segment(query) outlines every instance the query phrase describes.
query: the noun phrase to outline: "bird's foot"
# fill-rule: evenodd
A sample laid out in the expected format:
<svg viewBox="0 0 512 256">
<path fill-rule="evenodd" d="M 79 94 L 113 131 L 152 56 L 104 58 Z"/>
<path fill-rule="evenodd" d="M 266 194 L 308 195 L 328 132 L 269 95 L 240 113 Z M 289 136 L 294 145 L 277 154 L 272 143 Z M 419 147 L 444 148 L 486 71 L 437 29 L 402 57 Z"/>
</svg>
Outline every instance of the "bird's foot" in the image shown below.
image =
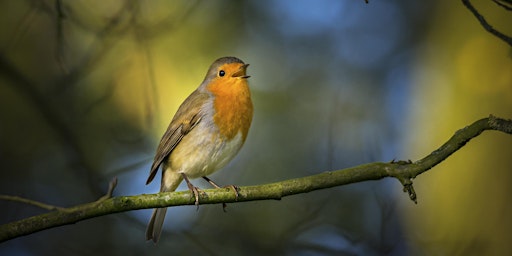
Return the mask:
<svg viewBox="0 0 512 256">
<path fill-rule="evenodd" d="M 230 185 L 224 186 L 222 187 L 218 185 L 210 179 L 208 177 L 204 176 L 202 177 L 214 187 L 217 188 L 230 188 L 234 191 L 235 195 L 235 200 L 238 200 L 239 194 L 238 192 L 239 188 L 238 186 L 234 185 Z M 227 204 L 225 203 L 223 203 L 223 211 L 226 212 Z"/>
</svg>

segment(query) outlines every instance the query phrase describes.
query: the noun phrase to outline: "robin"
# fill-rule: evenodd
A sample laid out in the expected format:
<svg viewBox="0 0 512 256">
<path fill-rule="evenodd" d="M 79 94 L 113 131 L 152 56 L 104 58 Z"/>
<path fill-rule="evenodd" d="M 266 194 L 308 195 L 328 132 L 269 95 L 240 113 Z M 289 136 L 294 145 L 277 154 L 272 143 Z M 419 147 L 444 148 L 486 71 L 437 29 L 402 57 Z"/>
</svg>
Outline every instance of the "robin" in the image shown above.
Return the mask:
<svg viewBox="0 0 512 256">
<path fill-rule="evenodd" d="M 146 184 L 149 184 L 154 178 L 160 166 L 162 166 L 162 175 L 160 192 L 174 192 L 183 179 L 195 197 L 195 202 L 198 206 L 199 196 L 198 189 L 191 184 L 189 179 L 202 177 L 215 187 L 219 187 L 206 176 L 224 167 L 238 152 L 246 139 L 253 115 L 253 109 L 246 70 L 249 65 L 234 57 L 223 57 L 216 60 L 210 67 L 203 81 L 196 90 L 189 95 L 179 108 L 161 139 Z M 161 234 L 167 208 L 158 208 L 153 211 L 146 233 L 146 239 L 157 242 Z"/>
</svg>

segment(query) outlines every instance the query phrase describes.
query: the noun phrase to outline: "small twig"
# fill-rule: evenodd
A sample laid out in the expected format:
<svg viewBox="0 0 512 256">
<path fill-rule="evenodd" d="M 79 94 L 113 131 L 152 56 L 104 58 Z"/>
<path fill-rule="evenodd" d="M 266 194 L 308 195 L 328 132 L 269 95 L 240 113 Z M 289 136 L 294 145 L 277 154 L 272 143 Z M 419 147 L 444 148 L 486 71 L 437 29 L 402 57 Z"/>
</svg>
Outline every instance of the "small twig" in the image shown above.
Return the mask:
<svg viewBox="0 0 512 256">
<path fill-rule="evenodd" d="M 67 211 L 66 208 L 52 205 L 33 200 L 17 196 L 5 195 L 0 195 L 0 200 L 11 201 L 23 203 L 31 205 L 47 210 L 51 211 L 56 210 Z M 114 190 L 117 185 L 117 177 L 115 177 L 109 182 L 109 187 L 106 194 L 97 200 L 98 203 L 110 198 L 111 198 Z"/>
<path fill-rule="evenodd" d="M 114 190 L 117 185 L 117 177 L 114 177 L 109 183 L 109 187 L 106 194 L 98 199 L 96 202 L 101 202 L 107 199 L 111 198 Z"/>
<path fill-rule="evenodd" d="M 56 0 L 55 2 L 56 16 L 56 42 L 55 57 L 58 65 L 66 75 L 70 72 L 66 66 L 64 59 L 64 42 L 63 27 L 63 23 L 66 18 L 66 16 L 64 12 L 61 0 Z"/>
<path fill-rule="evenodd" d="M 508 36 L 493 28 L 486 20 L 476 9 L 470 2 L 469 0 L 462 0 L 463 4 L 468 8 L 479 21 L 484 28 L 486 30 L 489 32 L 502 40 L 512 46 L 512 38 Z"/>
<path fill-rule="evenodd" d="M 64 209 L 64 208 L 48 204 L 25 198 L 20 197 L 18 196 L 4 195 L 0 195 L 0 200 L 12 201 L 17 202 L 23 203 L 35 206 L 41 208 L 51 211 L 55 210 L 59 210 Z"/>
<path fill-rule="evenodd" d="M 512 1 L 508 0 L 492 0 L 494 3 L 508 11 L 512 11 Z"/>
</svg>

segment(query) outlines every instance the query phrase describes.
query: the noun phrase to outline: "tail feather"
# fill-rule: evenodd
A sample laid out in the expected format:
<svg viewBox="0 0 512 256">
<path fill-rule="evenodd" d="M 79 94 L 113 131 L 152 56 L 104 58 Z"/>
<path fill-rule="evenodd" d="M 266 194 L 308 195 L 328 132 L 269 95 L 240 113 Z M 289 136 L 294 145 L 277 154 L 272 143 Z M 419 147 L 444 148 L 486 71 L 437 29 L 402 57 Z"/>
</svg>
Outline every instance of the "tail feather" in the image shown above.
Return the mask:
<svg viewBox="0 0 512 256">
<path fill-rule="evenodd" d="M 162 232 L 164 222 L 167 209 L 168 208 L 158 208 L 154 210 L 147 228 L 146 233 L 146 240 L 153 240 L 154 243 L 157 243 L 159 239 Z"/>
<path fill-rule="evenodd" d="M 153 212 L 149 223 L 146 232 L 146 240 L 153 240 L 154 243 L 157 243 L 159 239 L 162 232 L 167 208 L 156 208 Z M 176 190 L 176 189 L 183 179 L 181 173 L 178 173 L 171 170 L 165 170 L 166 168 L 164 164 L 164 168 L 162 176 L 162 181 L 161 185 L 160 192 L 172 192 Z"/>
</svg>

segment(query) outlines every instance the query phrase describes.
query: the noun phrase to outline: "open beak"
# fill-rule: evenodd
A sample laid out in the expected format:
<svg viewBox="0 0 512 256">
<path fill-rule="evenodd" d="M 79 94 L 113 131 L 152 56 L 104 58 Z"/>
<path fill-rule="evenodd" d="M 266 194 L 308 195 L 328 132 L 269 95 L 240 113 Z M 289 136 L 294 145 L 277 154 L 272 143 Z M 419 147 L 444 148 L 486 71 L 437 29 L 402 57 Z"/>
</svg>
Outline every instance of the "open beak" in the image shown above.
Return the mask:
<svg viewBox="0 0 512 256">
<path fill-rule="evenodd" d="M 247 75 L 246 74 L 246 70 L 249 65 L 250 64 L 246 64 L 242 65 L 239 69 L 239 70 L 234 73 L 233 73 L 232 77 L 236 77 L 245 78 L 245 79 L 251 77 Z"/>
</svg>

